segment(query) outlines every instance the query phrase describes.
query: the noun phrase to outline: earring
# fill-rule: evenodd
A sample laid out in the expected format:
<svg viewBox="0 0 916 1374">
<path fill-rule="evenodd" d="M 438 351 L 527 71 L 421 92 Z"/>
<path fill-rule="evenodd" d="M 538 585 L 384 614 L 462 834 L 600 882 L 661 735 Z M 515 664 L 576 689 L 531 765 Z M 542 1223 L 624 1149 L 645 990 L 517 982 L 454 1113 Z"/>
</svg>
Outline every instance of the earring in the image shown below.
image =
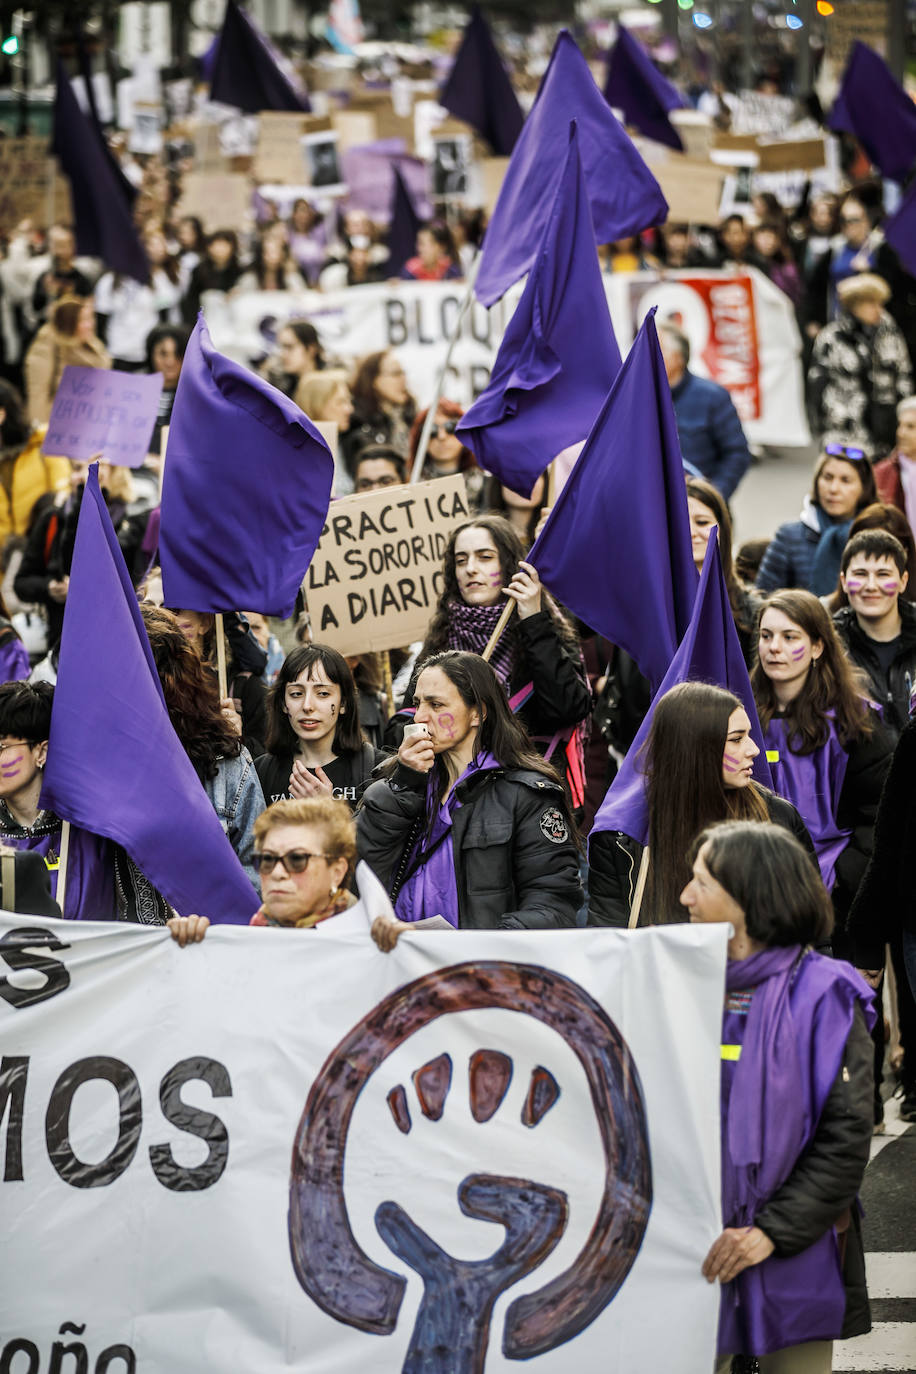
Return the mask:
<svg viewBox="0 0 916 1374">
<path fill-rule="evenodd" d="M 338 891 L 338 887 L 334 886 L 330 891 L 329 896 L 329 900 L 333 900 L 336 895 Z"/>
<path fill-rule="evenodd" d="M 44 762 L 40 762 L 37 764 L 37 768 L 39 771 L 43 770 L 44 766 L 45 766 Z"/>
</svg>

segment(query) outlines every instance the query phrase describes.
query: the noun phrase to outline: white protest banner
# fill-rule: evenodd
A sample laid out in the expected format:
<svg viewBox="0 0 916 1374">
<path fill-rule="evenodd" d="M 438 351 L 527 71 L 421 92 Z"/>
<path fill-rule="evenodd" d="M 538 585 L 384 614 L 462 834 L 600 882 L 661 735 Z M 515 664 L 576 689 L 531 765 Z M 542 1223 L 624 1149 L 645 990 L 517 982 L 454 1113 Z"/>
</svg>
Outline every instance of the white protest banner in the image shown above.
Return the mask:
<svg viewBox="0 0 916 1374">
<path fill-rule="evenodd" d="M 46 921 L 0 914 L 0 1010 L 4 1280 L 0 1293 L 0 1365 L 11 1374 L 80 1370 L 86 1374 L 403 1373 L 506 1374 L 523 1360 L 531 1374 L 706 1374 L 713 1367 L 718 1291 L 701 1276 L 702 1261 L 720 1229 L 719 1069 L 727 927 L 686 925 L 637 931 L 415 932 L 384 956 L 365 933 L 219 927 L 184 951 L 159 927 Z"/>
<path fill-rule="evenodd" d="M 449 532 L 471 516 L 463 476 L 456 476 L 345 497 L 332 503 L 322 535 L 303 585 L 316 638 L 346 655 L 390 649 L 422 639 L 443 586 L 442 563 Z"/>
</svg>

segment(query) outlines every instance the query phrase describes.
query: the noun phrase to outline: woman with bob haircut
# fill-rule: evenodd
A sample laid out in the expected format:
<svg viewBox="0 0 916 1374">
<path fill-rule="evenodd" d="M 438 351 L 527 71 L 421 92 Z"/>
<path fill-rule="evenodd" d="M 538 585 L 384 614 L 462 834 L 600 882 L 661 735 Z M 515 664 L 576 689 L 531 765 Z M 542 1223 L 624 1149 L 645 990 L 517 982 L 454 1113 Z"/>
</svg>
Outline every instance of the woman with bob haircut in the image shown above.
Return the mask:
<svg viewBox="0 0 916 1374">
<path fill-rule="evenodd" d="M 524 561 L 524 550 L 517 533 L 504 517 L 485 514 L 461 525 L 449 537 L 443 564 L 444 586 L 417 660 L 421 668 L 428 658 L 449 649 L 482 655 L 509 597 L 518 606 L 488 660 L 532 739 L 562 771 L 565 766 L 575 805 L 580 804 L 576 782 L 580 742 L 574 730 L 589 715 L 592 699 L 576 630 L 542 587 L 536 568 Z M 411 685 L 396 721 L 402 727 L 411 703 Z"/>
<path fill-rule="evenodd" d="M 760 750 L 751 737 L 751 722 L 739 698 L 715 685 L 688 681 L 671 688 L 656 704 L 645 748 L 644 769 L 647 775 L 648 846 L 620 831 L 592 831 L 589 846 L 589 925 L 628 926 L 642 866 L 646 863 L 645 892 L 638 919 L 638 925 L 665 924 L 688 919 L 679 898 L 690 872 L 685 857 L 693 837 L 707 826 L 726 820 L 774 822 L 797 836 L 814 857 L 811 841 L 795 806 L 752 780 L 752 765 Z"/>
<path fill-rule="evenodd" d="M 356 865 L 356 840 L 352 813 L 344 803 L 327 796 L 315 796 L 307 799 L 279 801 L 265 810 L 254 823 L 254 864 L 260 875 L 262 904 L 249 923 L 254 926 L 312 929 L 352 906 L 357 899 L 347 890 Z M 205 916 L 175 917 L 168 922 L 173 938 L 182 946 L 202 940 L 210 923 Z"/>
<path fill-rule="evenodd" d="M 760 1374 L 830 1374 L 833 1341 L 869 1331 L 870 1319 L 856 1197 L 869 1156 L 872 1088 L 870 1028 L 875 1019 L 873 996 L 863 979 L 846 963 L 820 955 L 811 948 L 828 940 L 833 919 L 827 895 L 800 844 L 780 826 L 734 821 L 703 830 L 690 849 L 692 874 L 680 897 L 693 923 L 731 923 L 723 1020 L 721 1091 L 722 1197 L 724 1228 L 708 1252 L 702 1271 L 708 1282 L 721 1283 L 717 1374 L 727 1374 L 735 1357 L 759 1362 Z"/>
<path fill-rule="evenodd" d="M 472 653 L 449 651 L 431 656 L 422 666 L 414 688 L 414 733 L 404 738 L 386 776 L 368 786 L 356 817 L 359 852 L 389 891 L 398 920 L 375 922 L 376 939 L 384 950 L 414 921 L 439 914 L 458 929 L 542 929 L 573 925 L 582 898 L 573 825 L 560 777 L 532 748 L 523 726 L 511 711 L 499 679 L 487 661 Z"/>
<path fill-rule="evenodd" d="M 268 728 L 267 751 L 255 760 L 255 767 L 269 805 L 287 799 L 300 800 L 323 795 L 348 802 L 354 808 L 372 771 L 385 755 L 370 744 L 360 725 L 359 702 L 355 680 L 345 658 L 329 646 L 313 644 L 294 649 L 284 661 L 268 699 Z"/>
<path fill-rule="evenodd" d="M 763 601 L 758 624 L 758 661 L 752 673 L 752 684 L 775 788 L 796 806 L 811 836 L 826 889 L 831 892 L 840 931 L 872 851 L 874 824 L 881 792 L 893 751 L 893 740 L 863 694 L 862 685 L 845 655 L 829 615 L 821 601 L 810 593 L 798 590 L 776 593 Z"/>
</svg>

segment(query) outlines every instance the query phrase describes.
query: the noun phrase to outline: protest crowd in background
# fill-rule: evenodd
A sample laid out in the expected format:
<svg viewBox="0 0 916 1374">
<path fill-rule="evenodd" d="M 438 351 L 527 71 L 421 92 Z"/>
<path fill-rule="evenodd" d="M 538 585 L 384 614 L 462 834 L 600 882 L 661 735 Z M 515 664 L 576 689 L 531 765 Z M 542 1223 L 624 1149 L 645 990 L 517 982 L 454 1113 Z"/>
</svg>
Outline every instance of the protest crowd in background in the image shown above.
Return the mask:
<svg viewBox="0 0 916 1374">
<path fill-rule="evenodd" d="M 180 944 L 200 942 L 212 922 L 314 928 L 353 906 L 356 859 L 369 864 L 391 899 L 371 931 L 383 951 L 433 917 L 459 930 L 545 930 L 731 920 L 722 1089 L 725 1227 L 703 1270 L 722 1284 L 719 1369 L 830 1370 L 831 1343 L 869 1329 L 856 1190 L 892 1094 L 904 1122 L 916 1121 L 916 936 L 912 857 L 916 676 L 916 181 L 916 107 L 869 47 L 822 53 L 816 93 L 795 85 L 785 43 L 762 47 L 750 90 L 701 43 L 616 33 L 606 63 L 597 31 L 493 37 L 479 11 L 450 43 L 296 65 L 277 56 L 231 0 L 223 29 L 190 81 L 137 62 L 129 121 L 120 121 L 85 34 L 58 45 L 50 196 L 0 227 L 0 843 L 15 854 L 15 911 L 171 926 Z M 785 501 L 777 525 L 732 532 L 731 500 L 755 463 L 780 484 L 777 448 L 809 446 L 812 478 L 800 512 Z M 778 1024 L 791 1002 L 796 1034 L 811 1044 L 811 1102 L 804 1117 L 778 1069 Z M 734 1143 L 764 1086 L 771 1113 L 748 1148 Z M 119 423 L 144 436 L 137 455 L 112 439 Z M 789 1272 L 784 1291 L 768 1307 L 765 1276 Z M 16 139 L 0 141 L 15 176 Z"/>
</svg>

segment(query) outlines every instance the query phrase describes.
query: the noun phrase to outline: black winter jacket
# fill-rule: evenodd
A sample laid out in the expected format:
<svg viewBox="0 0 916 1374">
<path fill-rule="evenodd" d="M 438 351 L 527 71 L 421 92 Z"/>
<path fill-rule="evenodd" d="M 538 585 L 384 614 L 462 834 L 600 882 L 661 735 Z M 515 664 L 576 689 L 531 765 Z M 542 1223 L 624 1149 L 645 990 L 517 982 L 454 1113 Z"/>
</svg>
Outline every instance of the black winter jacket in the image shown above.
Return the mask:
<svg viewBox="0 0 916 1374">
<path fill-rule="evenodd" d="M 562 787 L 534 770 L 500 768 L 472 774 L 456 788 L 460 804 L 453 813 L 452 837 L 461 929 L 544 929 L 573 926 L 584 897 L 578 876 L 578 858 Z M 400 882 L 426 821 L 427 775 L 398 763 L 391 776 L 368 786 L 356 817 L 358 852 L 390 892 Z"/>
<path fill-rule="evenodd" d="M 850 910 L 847 923 L 847 936 L 851 943 L 851 958 L 858 968 L 875 970 L 884 967 L 886 944 L 901 928 L 916 935 L 916 786 L 916 720 L 914 716 L 901 734 L 887 775 L 876 818 L 872 856 Z"/>
<path fill-rule="evenodd" d="M 644 846 L 637 840 L 619 831 L 592 831 L 589 842 L 589 898 L 588 925 L 627 928 Z M 786 800 L 758 785 L 767 807 L 770 820 L 788 830 L 801 842 L 816 864 L 814 847 L 809 834 L 796 808 Z M 645 907 L 640 914 L 639 925 L 649 924 Z"/>
<path fill-rule="evenodd" d="M 875 700 L 882 708 L 882 720 L 898 738 L 909 718 L 910 696 L 916 686 L 916 605 L 898 597 L 898 606 L 902 622 L 899 651 L 886 673 L 872 647 L 874 643 L 862 629 L 852 607 L 843 607 L 834 617 L 834 624 L 852 662 L 867 674 Z"/>
<path fill-rule="evenodd" d="M 875 821 L 884 783 L 892 760 L 894 737 L 878 717 L 872 714 L 873 731 L 871 735 L 852 742 L 849 747 L 847 767 L 837 809 L 836 821 L 839 828 L 852 830 L 849 842 L 837 859 L 835 871 L 836 879 L 832 894 L 836 923 L 836 937 L 841 936 L 846 927 L 849 911 L 873 850 Z M 845 958 L 845 944 L 835 937 L 833 948 Z"/>
<path fill-rule="evenodd" d="M 323 769 L 333 785 L 333 798 L 346 801 L 354 810 L 369 781 L 373 770 L 386 756 L 366 741 L 360 750 L 342 753 Z M 267 804 L 290 798 L 289 783 L 295 756 L 264 753 L 255 759 L 254 764 Z"/>
</svg>

